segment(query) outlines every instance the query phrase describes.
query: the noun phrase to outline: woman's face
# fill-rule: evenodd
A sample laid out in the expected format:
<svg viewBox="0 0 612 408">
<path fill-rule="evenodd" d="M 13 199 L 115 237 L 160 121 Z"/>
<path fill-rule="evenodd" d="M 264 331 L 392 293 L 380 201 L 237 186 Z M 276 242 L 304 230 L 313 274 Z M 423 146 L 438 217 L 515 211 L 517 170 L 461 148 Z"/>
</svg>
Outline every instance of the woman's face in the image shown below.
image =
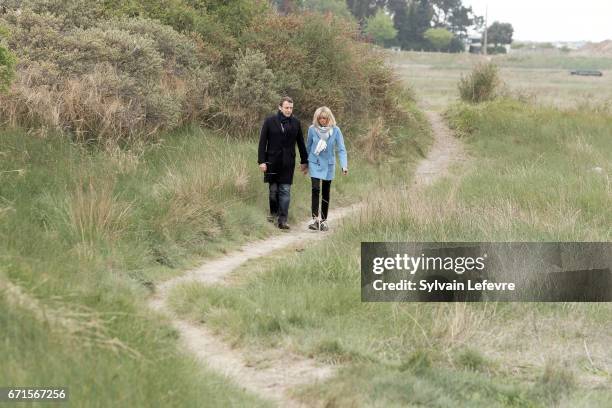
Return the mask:
<svg viewBox="0 0 612 408">
<path fill-rule="evenodd" d="M 321 114 L 318 118 L 319 125 L 323 127 L 327 126 L 329 119 L 325 114 Z"/>
</svg>

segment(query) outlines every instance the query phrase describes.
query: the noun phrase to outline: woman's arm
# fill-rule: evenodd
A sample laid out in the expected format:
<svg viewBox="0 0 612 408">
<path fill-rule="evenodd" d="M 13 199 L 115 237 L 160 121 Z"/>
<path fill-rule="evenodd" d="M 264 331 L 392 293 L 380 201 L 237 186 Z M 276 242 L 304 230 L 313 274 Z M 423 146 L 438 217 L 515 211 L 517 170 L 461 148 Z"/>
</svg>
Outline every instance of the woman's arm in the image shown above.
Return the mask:
<svg viewBox="0 0 612 408">
<path fill-rule="evenodd" d="M 336 131 L 338 132 L 337 137 L 337 146 L 336 148 L 338 152 L 342 169 L 344 170 L 348 170 L 348 166 L 347 153 L 343 138 L 342 132 L 341 132 L 340 128 L 336 127 Z"/>
<path fill-rule="evenodd" d="M 309 126 L 308 131 L 306 146 L 307 154 L 310 154 L 312 150 L 313 136 L 312 134 L 313 128 Z"/>
</svg>

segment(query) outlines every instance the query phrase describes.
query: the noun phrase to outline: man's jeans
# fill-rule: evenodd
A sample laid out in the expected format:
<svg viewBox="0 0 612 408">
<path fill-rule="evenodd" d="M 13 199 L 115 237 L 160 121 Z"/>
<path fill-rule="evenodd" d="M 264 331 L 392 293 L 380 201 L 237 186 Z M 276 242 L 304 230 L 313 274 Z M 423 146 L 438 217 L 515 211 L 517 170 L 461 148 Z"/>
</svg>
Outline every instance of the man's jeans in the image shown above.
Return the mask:
<svg viewBox="0 0 612 408">
<path fill-rule="evenodd" d="M 272 215 L 278 215 L 278 223 L 283 224 L 287 223 L 290 200 L 290 194 L 291 184 L 269 183 L 269 197 L 270 211 Z"/>
</svg>

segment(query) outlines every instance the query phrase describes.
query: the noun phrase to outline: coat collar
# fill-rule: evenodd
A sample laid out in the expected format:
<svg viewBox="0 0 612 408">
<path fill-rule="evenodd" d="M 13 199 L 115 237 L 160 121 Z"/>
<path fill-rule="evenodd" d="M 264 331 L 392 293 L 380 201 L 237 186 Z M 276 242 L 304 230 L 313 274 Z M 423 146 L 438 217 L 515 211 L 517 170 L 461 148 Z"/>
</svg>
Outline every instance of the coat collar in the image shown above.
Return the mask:
<svg viewBox="0 0 612 408">
<path fill-rule="evenodd" d="M 278 127 L 281 132 L 282 133 L 284 134 L 285 132 L 279 118 L 278 113 L 273 116 L 274 120 Z M 289 117 L 289 119 L 293 124 L 294 120 L 294 117 L 293 115 Z"/>
</svg>

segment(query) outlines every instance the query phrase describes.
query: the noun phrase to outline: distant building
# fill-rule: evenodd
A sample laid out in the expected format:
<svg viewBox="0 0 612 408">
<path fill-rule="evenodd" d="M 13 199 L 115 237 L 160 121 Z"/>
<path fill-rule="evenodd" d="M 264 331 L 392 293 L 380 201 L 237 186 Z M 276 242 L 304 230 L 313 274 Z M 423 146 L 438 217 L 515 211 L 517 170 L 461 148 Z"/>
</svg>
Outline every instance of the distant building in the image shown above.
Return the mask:
<svg viewBox="0 0 612 408">
<path fill-rule="evenodd" d="M 466 43 L 466 47 L 465 48 L 467 52 L 475 54 L 479 54 L 482 53 L 482 37 L 479 35 L 469 35 L 465 41 Z"/>
<path fill-rule="evenodd" d="M 585 41 L 557 41 L 559 42 L 554 42 L 553 45 L 558 49 L 578 50 L 579 49 L 585 45 Z"/>
</svg>

